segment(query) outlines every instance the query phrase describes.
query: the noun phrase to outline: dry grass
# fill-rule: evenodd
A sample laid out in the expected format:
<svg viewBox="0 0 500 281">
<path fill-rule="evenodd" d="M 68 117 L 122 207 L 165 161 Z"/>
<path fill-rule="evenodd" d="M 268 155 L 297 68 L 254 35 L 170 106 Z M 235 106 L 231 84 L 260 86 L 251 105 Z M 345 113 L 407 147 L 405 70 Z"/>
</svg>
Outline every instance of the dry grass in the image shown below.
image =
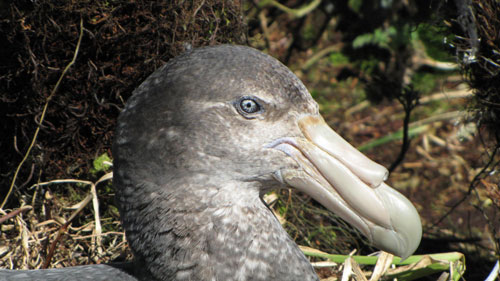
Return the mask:
<svg viewBox="0 0 500 281">
<path fill-rule="evenodd" d="M 2 217 L 1 235 L 3 243 L 1 249 L 0 267 L 15 269 L 33 269 L 53 267 L 63 267 L 93 263 L 103 263 L 118 259 L 130 258 L 130 254 L 124 234 L 121 229 L 119 220 L 108 211 L 104 217 L 99 216 L 99 200 L 97 196 L 96 186 L 100 183 L 111 179 L 112 174 L 108 173 L 95 183 L 81 180 L 57 180 L 45 183 L 41 183 L 33 187 L 33 197 L 31 202 L 20 202 L 21 207 L 17 210 L 5 210 L 5 213 L 15 215 Z M 50 190 L 40 191 L 50 184 L 56 184 L 63 188 L 68 188 L 70 184 L 86 188 L 75 191 L 79 194 L 69 197 L 55 197 Z M 83 201 L 78 199 L 83 197 Z"/>
</svg>

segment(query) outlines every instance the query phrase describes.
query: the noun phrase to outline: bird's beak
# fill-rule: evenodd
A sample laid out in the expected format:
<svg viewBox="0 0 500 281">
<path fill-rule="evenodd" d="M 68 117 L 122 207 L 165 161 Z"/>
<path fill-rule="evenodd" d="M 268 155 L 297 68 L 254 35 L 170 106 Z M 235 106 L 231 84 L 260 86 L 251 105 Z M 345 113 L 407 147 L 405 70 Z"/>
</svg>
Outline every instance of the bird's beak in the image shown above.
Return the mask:
<svg viewBox="0 0 500 281">
<path fill-rule="evenodd" d="M 409 200 L 397 191 L 384 183 L 388 175 L 388 171 L 382 166 L 374 162 L 353 147 L 328 126 L 321 116 L 306 116 L 299 119 L 298 124 L 304 137 L 282 138 L 272 143 L 270 147 L 283 151 L 300 165 L 301 169 L 289 169 L 281 170 L 274 175 L 278 180 L 307 194 L 358 229 L 378 248 L 404 258 L 410 256 L 417 248 L 421 240 L 422 230 L 420 218 L 415 208 Z"/>
</svg>

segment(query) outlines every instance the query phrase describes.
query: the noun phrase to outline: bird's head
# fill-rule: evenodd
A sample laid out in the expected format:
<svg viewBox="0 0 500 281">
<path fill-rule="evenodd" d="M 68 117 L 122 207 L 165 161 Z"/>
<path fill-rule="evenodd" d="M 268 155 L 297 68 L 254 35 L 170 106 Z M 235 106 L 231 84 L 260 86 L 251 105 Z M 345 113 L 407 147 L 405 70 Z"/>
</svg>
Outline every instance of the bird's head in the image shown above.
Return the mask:
<svg viewBox="0 0 500 281">
<path fill-rule="evenodd" d="M 405 258 L 412 254 L 419 244 L 422 232 L 420 218 L 413 205 L 401 194 L 384 183 L 388 175 L 388 171 L 359 152 L 327 125 L 319 113 L 318 106 L 300 80 L 286 67 L 272 57 L 248 47 L 223 45 L 196 49 L 172 60 L 149 77 L 138 89 L 127 105 L 119 120 L 114 148 L 116 176 L 120 184 L 125 185 L 136 178 L 153 182 L 159 187 L 166 182 L 197 176 L 212 182 L 236 182 L 234 192 L 238 193 L 238 188 L 254 189 L 257 195 L 276 187 L 290 187 L 305 193 L 361 231 L 376 247 Z"/>
</svg>

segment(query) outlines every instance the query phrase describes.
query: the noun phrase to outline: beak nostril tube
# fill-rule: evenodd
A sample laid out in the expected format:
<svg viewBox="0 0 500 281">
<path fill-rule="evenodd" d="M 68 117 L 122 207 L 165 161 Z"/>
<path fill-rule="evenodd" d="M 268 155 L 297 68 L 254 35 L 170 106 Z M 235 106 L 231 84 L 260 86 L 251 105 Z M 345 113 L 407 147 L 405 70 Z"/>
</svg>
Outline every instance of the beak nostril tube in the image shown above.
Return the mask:
<svg viewBox="0 0 500 281">
<path fill-rule="evenodd" d="M 298 122 L 300 128 L 307 139 L 311 141 L 313 140 L 316 145 L 343 163 L 365 183 L 372 187 L 376 187 L 386 180 L 389 174 L 387 169 L 381 165 L 373 161 L 360 152 L 345 140 L 327 125 L 323 118 L 319 116 L 311 116 L 310 115 L 301 118 Z"/>
</svg>

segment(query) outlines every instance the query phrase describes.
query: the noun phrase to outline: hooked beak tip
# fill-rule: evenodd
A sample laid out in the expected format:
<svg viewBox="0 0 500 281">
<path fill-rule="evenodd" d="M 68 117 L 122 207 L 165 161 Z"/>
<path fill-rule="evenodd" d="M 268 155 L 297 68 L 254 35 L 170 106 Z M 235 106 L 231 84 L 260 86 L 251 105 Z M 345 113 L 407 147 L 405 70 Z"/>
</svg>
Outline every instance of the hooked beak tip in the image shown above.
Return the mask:
<svg viewBox="0 0 500 281">
<path fill-rule="evenodd" d="M 422 234 L 420 218 L 415 208 L 409 200 L 401 194 L 384 183 L 388 176 L 388 172 L 386 168 L 374 162 L 353 147 L 328 126 L 320 116 L 306 116 L 299 119 L 298 124 L 305 138 L 284 138 L 272 143 L 270 147 L 281 150 L 294 159 L 300 166 L 299 170 L 285 170 L 275 175 L 278 181 L 282 182 L 308 194 L 327 208 L 357 228 L 372 241 L 375 246 L 383 250 L 405 258 L 411 255 L 419 245 Z"/>
</svg>

